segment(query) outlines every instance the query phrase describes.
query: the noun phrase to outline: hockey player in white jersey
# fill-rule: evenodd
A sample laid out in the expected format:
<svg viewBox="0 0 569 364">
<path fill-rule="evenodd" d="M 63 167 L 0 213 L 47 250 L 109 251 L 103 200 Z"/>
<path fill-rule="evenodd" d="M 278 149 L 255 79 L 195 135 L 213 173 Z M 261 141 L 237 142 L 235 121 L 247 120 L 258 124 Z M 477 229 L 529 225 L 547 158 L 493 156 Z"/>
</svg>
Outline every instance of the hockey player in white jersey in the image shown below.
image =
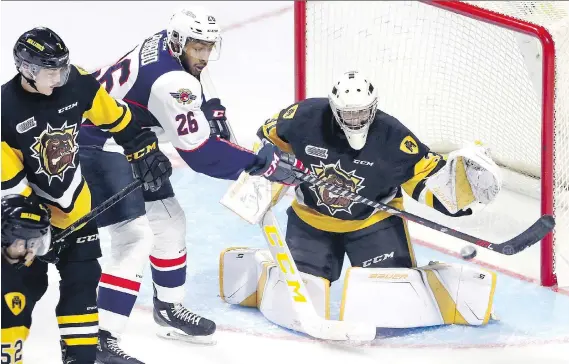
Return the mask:
<svg viewBox="0 0 569 364">
<path fill-rule="evenodd" d="M 205 100 L 200 82 L 200 75 L 209 60 L 219 57 L 221 46 L 220 29 L 214 16 L 202 8 L 181 9 L 173 15 L 167 29 L 152 35 L 113 64 L 96 71 L 94 75 L 113 97 L 122 99 L 131 105 L 134 113 L 145 113 L 153 115 L 155 123 L 142 126 L 154 129 L 161 141 L 170 141 L 185 162 L 196 172 L 223 179 L 236 179 L 243 170 L 252 174 L 261 175 L 272 181 L 293 184 L 297 182 L 290 172 L 290 165 L 279 159 L 280 151 L 270 144 L 255 154 L 228 142 L 230 135 L 226 124 L 225 109 L 218 98 Z M 166 184 L 158 192 L 136 191 L 97 218 L 98 227 L 105 227 L 111 237 L 111 255 L 101 277 L 98 295 L 100 326 L 98 362 L 104 364 L 142 363 L 126 353 L 118 346 L 118 338 L 123 331 L 139 291 L 144 268 L 150 255 L 151 270 L 154 288 L 154 320 L 161 327 L 160 334 L 166 338 L 210 342 L 216 327 L 214 322 L 192 312 L 183 306 L 186 275 L 186 220 L 183 210 L 176 199 L 171 184 Z M 87 120 L 80 133 L 81 161 L 85 166 L 85 177 L 92 191 L 94 203 L 98 204 L 119 191 L 133 180 L 128 162 L 105 133 L 91 127 Z"/>
</svg>

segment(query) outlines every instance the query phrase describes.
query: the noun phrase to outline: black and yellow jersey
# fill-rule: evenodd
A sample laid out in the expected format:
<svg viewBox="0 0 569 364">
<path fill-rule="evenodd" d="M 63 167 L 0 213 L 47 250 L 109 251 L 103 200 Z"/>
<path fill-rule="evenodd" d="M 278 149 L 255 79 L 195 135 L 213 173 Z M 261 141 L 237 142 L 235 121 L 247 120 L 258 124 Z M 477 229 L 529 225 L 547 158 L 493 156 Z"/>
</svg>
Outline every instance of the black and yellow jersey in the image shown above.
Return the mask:
<svg viewBox="0 0 569 364">
<path fill-rule="evenodd" d="M 28 335 L 31 323 L 31 311 L 22 276 L 24 271 L 23 269 L 18 269 L 7 261 L 2 254 L 1 259 L 1 289 L 2 293 L 1 328 L 1 337 L 2 363 L 6 363 L 23 364 L 23 345 Z"/>
<path fill-rule="evenodd" d="M 91 210 L 90 192 L 82 176 L 78 155 L 77 137 L 82 122 L 87 119 L 100 128 L 111 132 L 123 142 L 128 141 L 141 131 L 136 122 L 131 122 L 131 112 L 126 104 L 112 98 L 91 75 L 72 65 L 68 82 L 64 86 L 56 88 L 50 96 L 25 91 L 21 84 L 20 74 L 2 86 L 1 97 L 2 195 L 13 194 L 29 195 L 33 192 L 49 206 L 52 211 L 52 225 L 58 228 L 64 229 Z"/>
<path fill-rule="evenodd" d="M 327 98 L 310 98 L 282 110 L 264 123 L 257 133 L 258 137 L 267 139 L 285 152 L 293 153 L 315 175 L 329 182 L 348 189 L 374 201 L 379 201 L 385 198 L 391 198 L 389 205 L 403 210 L 402 189 L 416 200 L 423 193 L 422 199 L 432 207 L 443 206 L 435 202 L 432 192 L 425 190 L 425 179 L 440 169 L 446 163 L 441 156 L 430 152 L 428 147 L 420 142 L 418 138 L 396 118 L 378 110 L 370 127 L 365 145 L 360 151 L 351 148 L 343 132 L 335 120 Z M 390 215 L 363 204 L 359 204 L 321 188 L 306 184 L 302 184 L 296 187 L 296 198 L 292 205 L 295 212 L 303 221 L 318 229 L 333 232 L 347 232 L 362 229 L 384 219 Z"/>
</svg>

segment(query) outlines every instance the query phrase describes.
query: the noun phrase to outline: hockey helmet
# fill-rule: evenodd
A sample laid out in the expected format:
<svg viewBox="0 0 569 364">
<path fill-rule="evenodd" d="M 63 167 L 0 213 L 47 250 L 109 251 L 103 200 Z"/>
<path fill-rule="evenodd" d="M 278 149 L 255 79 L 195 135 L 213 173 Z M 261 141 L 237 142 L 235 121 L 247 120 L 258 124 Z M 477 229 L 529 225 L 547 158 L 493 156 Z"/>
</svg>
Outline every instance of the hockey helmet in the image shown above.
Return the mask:
<svg viewBox="0 0 569 364">
<path fill-rule="evenodd" d="M 375 117 L 378 102 L 376 90 L 368 79 L 356 71 L 350 71 L 343 74 L 334 85 L 328 96 L 330 105 L 336 121 L 344 132 L 351 147 L 356 150 L 361 150 L 365 145 L 369 128 Z"/>
<path fill-rule="evenodd" d="M 9 258 L 16 259 L 22 259 L 25 264 L 35 256 L 45 255 L 48 251 L 51 243 L 50 210 L 43 204 L 37 201 L 35 197 L 27 197 L 20 195 L 8 195 L 1 198 L 1 240 L 2 248 Z"/>
<path fill-rule="evenodd" d="M 44 84 L 50 87 L 59 87 L 64 85 L 68 80 L 70 69 L 69 51 L 62 40 L 56 33 L 49 29 L 44 27 L 37 27 L 26 32 L 19 37 L 14 47 L 13 52 L 16 67 L 19 73 L 37 90 L 36 83 Z"/>
<path fill-rule="evenodd" d="M 179 58 L 185 55 L 187 45 L 191 42 L 196 42 L 203 46 L 196 49 L 190 48 L 189 56 L 203 60 L 215 60 L 219 59 L 221 48 L 221 31 L 215 17 L 209 11 L 202 7 L 196 6 L 189 8 L 183 8 L 175 12 L 172 16 L 167 27 L 168 45 L 173 55 Z"/>
</svg>

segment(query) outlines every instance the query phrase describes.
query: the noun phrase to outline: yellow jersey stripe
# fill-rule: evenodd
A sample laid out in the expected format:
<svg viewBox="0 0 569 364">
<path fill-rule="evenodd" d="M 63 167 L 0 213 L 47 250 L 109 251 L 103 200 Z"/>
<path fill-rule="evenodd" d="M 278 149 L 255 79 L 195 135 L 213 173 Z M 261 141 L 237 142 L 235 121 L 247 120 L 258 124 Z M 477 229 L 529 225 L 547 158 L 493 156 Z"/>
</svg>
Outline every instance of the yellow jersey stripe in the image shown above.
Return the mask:
<svg viewBox="0 0 569 364">
<path fill-rule="evenodd" d="M 306 206 L 301 204 L 295 199 L 292 203 L 292 208 L 299 218 L 314 228 L 325 231 L 337 233 L 343 233 L 360 230 L 379 222 L 391 216 L 391 214 L 383 211 L 379 211 L 373 214 L 369 217 L 363 220 L 343 220 L 322 214 Z M 388 205 L 401 210 L 403 209 L 403 197 L 396 197 Z"/>
<path fill-rule="evenodd" d="M 19 174 L 24 170 L 23 159 L 23 155 L 21 151 L 17 149 L 10 147 L 4 140 L 1 143 L 1 179 L 2 183 L 10 181 L 15 186 L 24 176 L 23 174 L 20 176 L 18 181 L 11 181 Z"/>
<path fill-rule="evenodd" d="M 89 345 L 97 345 L 98 341 L 98 337 L 86 337 L 84 338 L 69 338 L 63 339 L 66 344 L 70 346 Z"/>
<path fill-rule="evenodd" d="M 93 100 L 91 108 L 82 115 L 87 118 L 95 125 L 114 133 L 119 132 L 125 128 L 130 122 L 132 118 L 132 114 L 127 106 L 118 104 L 116 100 L 110 96 L 102 86 L 100 86 Z"/>
<path fill-rule="evenodd" d="M 91 208 L 91 195 L 87 183 L 83 182 L 81 190 L 75 199 L 68 212 L 66 212 L 46 201 L 46 203 L 50 209 L 52 214 L 51 222 L 53 226 L 62 229 L 66 228 L 83 216 L 90 212 Z"/>
<path fill-rule="evenodd" d="M 98 313 L 92 313 L 90 314 L 73 315 L 65 316 L 58 316 L 57 319 L 59 325 L 70 324 L 83 323 L 94 322 L 98 322 Z"/>
<path fill-rule="evenodd" d="M 287 153 L 292 153 L 292 146 L 281 139 L 277 134 L 276 122 L 275 120 L 275 124 L 269 123 L 271 124 L 266 124 L 262 127 L 263 131 L 263 135 L 281 150 Z"/>
<path fill-rule="evenodd" d="M 1 328 L 1 339 L 2 343 L 13 343 L 19 340 L 25 341 L 29 334 L 29 328 L 25 326 L 15 326 L 17 327 L 5 328 Z"/>
<path fill-rule="evenodd" d="M 425 185 L 420 183 L 432 174 L 431 173 L 439 166 L 439 162 L 443 159 L 437 156 L 433 156 L 432 154 L 427 157 L 429 158 L 425 157 L 415 164 L 413 177 L 412 177 L 402 185 L 403 190 L 410 196 L 419 195 L 421 191 L 415 191 L 418 185 L 424 186 Z"/>
</svg>

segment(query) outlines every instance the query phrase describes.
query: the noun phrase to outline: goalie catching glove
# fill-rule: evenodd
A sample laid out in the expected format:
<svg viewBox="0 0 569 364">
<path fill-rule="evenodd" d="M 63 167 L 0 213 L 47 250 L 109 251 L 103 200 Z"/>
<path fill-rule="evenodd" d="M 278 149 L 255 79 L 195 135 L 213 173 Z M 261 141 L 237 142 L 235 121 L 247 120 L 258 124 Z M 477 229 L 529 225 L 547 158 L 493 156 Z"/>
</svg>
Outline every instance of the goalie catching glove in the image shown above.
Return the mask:
<svg viewBox="0 0 569 364">
<path fill-rule="evenodd" d="M 260 149 L 257 154 L 257 161 L 245 171 L 251 175 L 256 176 L 261 175 L 270 181 L 293 186 L 299 185 L 302 181 L 296 177 L 295 172 L 307 173 L 308 169 L 304 167 L 303 163 L 292 155 L 284 152 L 271 143 L 265 143 Z"/>
<path fill-rule="evenodd" d="M 426 180 L 426 186 L 447 210 L 452 214 L 459 216 L 459 212 L 471 206 L 476 202 L 486 205 L 493 201 L 501 189 L 502 181 L 499 168 L 491 159 L 487 149 L 479 145 L 473 145 L 450 153 L 444 167 Z"/>
<path fill-rule="evenodd" d="M 142 182 L 145 190 L 156 191 L 161 187 L 163 183 L 172 173 L 172 166 L 169 160 L 158 148 L 158 140 L 155 134 L 148 130 L 144 130 L 132 140 L 127 142 L 122 145 L 124 149 L 127 160 L 131 163 L 134 177 Z"/>
</svg>

